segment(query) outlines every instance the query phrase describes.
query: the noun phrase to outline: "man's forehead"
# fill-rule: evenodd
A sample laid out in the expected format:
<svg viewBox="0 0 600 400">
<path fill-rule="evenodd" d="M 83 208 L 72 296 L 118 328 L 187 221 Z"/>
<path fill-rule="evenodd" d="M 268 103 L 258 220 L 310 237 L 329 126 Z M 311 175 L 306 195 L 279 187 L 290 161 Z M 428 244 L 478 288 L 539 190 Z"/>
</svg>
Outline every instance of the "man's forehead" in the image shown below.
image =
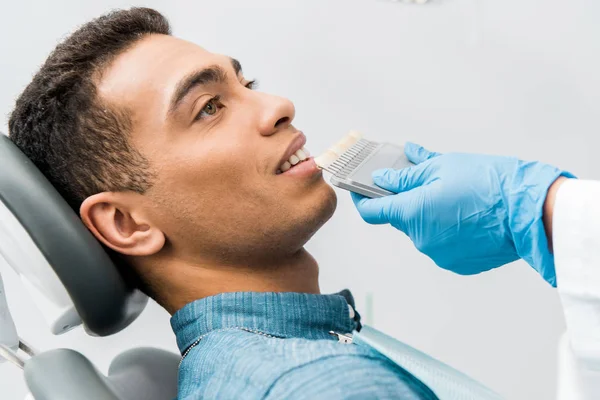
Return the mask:
<svg viewBox="0 0 600 400">
<path fill-rule="evenodd" d="M 223 65 L 225 69 L 231 63 L 228 57 L 210 52 L 193 43 L 167 35 L 149 35 L 115 58 L 103 74 L 98 85 L 98 90 L 101 97 L 112 102 L 121 103 L 128 103 L 135 102 L 150 96 L 154 98 L 159 94 L 166 102 L 170 94 L 180 79 L 194 70 L 214 65 Z"/>
</svg>

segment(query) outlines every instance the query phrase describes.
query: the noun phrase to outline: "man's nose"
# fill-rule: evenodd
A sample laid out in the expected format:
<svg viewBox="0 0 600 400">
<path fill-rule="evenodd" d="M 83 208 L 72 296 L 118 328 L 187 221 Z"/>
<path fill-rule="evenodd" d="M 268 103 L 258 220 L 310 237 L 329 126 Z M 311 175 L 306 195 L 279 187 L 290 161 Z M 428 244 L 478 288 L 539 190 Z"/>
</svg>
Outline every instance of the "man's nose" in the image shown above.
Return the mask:
<svg viewBox="0 0 600 400">
<path fill-rule="evenodd" d="M 261 135 L 265 136 L 269 136 L 287 128 L 291 125 L 295 115 L 295 108 L 293 103 L 288 99 L 276 96 L 264 94 L 260 97 L 262 97 L 260 127 L 259 127 Z"/>
</svg>

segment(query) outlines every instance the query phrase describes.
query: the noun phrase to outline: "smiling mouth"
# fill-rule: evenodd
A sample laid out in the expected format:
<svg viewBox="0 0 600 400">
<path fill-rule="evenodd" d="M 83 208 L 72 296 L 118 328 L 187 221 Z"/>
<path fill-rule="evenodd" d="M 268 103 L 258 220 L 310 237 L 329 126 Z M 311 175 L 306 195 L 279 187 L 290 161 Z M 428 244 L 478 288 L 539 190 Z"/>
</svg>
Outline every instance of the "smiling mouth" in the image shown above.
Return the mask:
<svg viewBox="0 0 600 400">
<path fill-rule="evenodd" d="M 279 168 L 276 172 L 276 174 L 280 174 L 288 171 L 296 167 L 303 162 L 310 158 L 310 153 L 303 147 L 297 151 L 289 157 L 289 159 L 284 162 Z"/>
</svg>

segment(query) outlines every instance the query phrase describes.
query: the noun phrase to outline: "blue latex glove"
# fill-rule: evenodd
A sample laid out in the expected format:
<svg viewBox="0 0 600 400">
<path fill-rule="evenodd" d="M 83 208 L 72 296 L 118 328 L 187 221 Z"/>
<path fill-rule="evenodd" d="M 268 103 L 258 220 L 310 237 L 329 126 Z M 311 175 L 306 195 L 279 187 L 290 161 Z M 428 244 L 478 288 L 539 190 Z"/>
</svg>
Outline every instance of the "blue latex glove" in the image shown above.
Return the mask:
<svg viewBox="0 0 600 400">
<path fill-rule="evenodd" d="M 370 199 L 352 193 L 353 200 L 360 214 L 366 222 L 374 224 L 388 223 L 408 235 L 419 251 L 430 257 L 438 266 L 465 275 L 480 273 L 522 258 L 540 273 L 542 277 L 552 285 L 556 286 L 553 257 L 550 253 L 542 219 L 543 207 L 547 192 L 552 183 L 561 175 L 574 177 L 568 173 L 549 165 L 537 162 L 527 162 L 507 157 L 452 153 L 443 155 L 429 151 L 414 143 L 406 143 L 405 152 L 410 161 L 417 165 L 401 170 L 378 170 L 372 176 L 378 186 L 398 194 L 376 199 Z"/>
</svg>

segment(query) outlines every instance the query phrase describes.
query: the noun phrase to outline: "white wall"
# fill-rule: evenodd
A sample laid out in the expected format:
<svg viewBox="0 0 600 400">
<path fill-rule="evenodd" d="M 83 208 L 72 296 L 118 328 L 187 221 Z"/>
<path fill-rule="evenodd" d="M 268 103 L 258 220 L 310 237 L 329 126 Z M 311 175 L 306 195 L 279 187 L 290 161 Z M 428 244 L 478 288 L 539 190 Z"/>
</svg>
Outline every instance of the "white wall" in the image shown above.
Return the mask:
<svg viewBox="0 0 600 400">
<path fill-rule="evenodd" d="M 261 89 L 290 97 L 297 106 L 297 125 L 309 135 L 308 148 L 316 152 L 334 142 L 350 128 L 360 128 L 373 139 L 401 142 L 410 138 L 440 152 L 465 151 L 508 154 L 555 163 L 586 178 L 600 178 L 596 162 L 600 121 L 598 109 L 600 88 L 600 3 L 594 0 L 436 0 L 422 7 L 376 0 L 216 0 L 210 1 L 148 1 L 142 4 L 155 7 L 169 15 L 176 35 L 240 59 L 248 76 L 260 78 Z M 322 288 L 325 292 L 351 287 L 360 305 L 365 306 L 367 295 L 373 294 L 373 325 L 459 368 L 511 399 L 552 399 L 556 371 L 555 343 L 564 326 L 557 294 L 522 262 L 476 277 L 460 277 L 438 269 L 427 258 L 417 253 L 403 235 L 388 227 L 369 227 L 359 219 L 346 193 L 340 192 L 340 206 L 334 218 L 308 245 L 322 265 Z M 77 25 L 111 8 L 129 6 L 129 1 L 10 1 L 0 2 L 0 114 L 10 112 L 14 99 L 58 40 Z M 151 345 L 176 350 L 166 314 L 153 304 L 129 330 L 105 339 L 87 338 L 80 330 L 52 338 L 39 319 L 39 315 L 12 275 L 2 268 L 5 284 L 20 334 L 41 349 L 72 347 L 85 353 L 104 371 L 115 354 L 134 346 Z M 0 366 L 0 398 L 19 399 L 26 391 L 19 371 L 5 364 Z"/>
</svg>

